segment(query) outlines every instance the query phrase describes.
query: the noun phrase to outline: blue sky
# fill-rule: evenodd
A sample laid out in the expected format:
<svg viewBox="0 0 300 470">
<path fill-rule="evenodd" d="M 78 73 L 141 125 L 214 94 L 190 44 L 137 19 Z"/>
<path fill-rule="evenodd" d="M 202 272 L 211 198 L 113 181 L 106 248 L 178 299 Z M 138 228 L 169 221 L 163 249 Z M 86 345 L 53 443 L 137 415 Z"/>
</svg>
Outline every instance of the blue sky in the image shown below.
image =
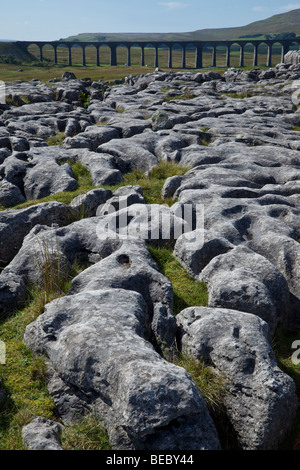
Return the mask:
<svg viewBox="0 0 300 470">
<path fill-rule="evenodd" d="M 289 3 L 284 0 L 250 0 L 246 1 L 224 0 L 182 0 L 176 1 L 158 0 L 18 0 L 0 0 L 0 39 L 29 40 L 55 40 L 72 35 L 89 32 L 190 32 L 198 29 L 242 26 L 268 17 L 277 14 L 300 8 L 300 3 Z"/>
</svg>

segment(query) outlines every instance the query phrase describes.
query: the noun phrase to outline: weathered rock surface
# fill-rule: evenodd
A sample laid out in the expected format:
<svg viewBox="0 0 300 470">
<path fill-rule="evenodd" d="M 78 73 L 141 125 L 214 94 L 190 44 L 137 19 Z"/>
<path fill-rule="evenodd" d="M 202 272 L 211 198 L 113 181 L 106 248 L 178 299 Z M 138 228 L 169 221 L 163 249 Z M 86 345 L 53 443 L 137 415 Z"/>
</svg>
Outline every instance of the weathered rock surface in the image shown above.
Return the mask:
<svg viewBox="0 0 300 470">
<path fill-rule="evenodd" d="M 26 328 L 25 339 L 27 346 L 38 352 L 47 354 L 59 379 L 67 384 L 59 394 L 59 381 L 53 385 L 58 402 L 58 408 L 62 415 L 67 414 L 66 420 L 70 415 L 86 405 L 99 414 L 107 427 L 111 443 L 118 449 L 130 450 L 173 449 L 219 449 L 219 442 L 215 429 L 203 399 L 190 378 L 184 369 L 176 367 L 161 358 L 148 341 L 149 321 L 147 306 L 141 295 L 136 292 L 117 288 L 102 290 L 88 289 L 48 304 L 45 313 L 33 324 Z"/>
<path fill-rule="evenodd" d="M 75 260 L 88 266 L 73 282 L 67 296 L 46 306 L 45 313 L 27 328 L 25 338 L 28 347 L 47 356 L 50 377 L 49 389 L 55 400 L 60 418 L 69 422 L 92 406 L 106 426 L 115 449 L 211 449 L 220 447 L 216 431 L 204 401 L 187 373 L 161 357 L 162 350 L 173 347 L 178 327 L 182 334 L 182 341 L 194 355 L 211 363 L 229 382 L 232 393 L 226 400 L 227 412 L 243 448 L 270 449 L 278 447 L 291 427 L 295 413 L 294 384 L 278 368 L 270 345 L 277 326 L 300 330 L 300 185 L 299 158 L 300 144 L 297 82 L 300 78 L 300 67 L 295 53 L 286 56 L 285 63 L 263 71 L 258 68 L 246 71 L 231 68 L 222 75 L 214 72 L 157 72 L 137 77 L 131 75 L 116 86 L 68 75 L 51 80 L 50 87 L 37 81 L 8 84 L 9 105 L 0 106 L 0 205 L 9 208 L 27 199 L 37 199 L 63 191 L 73 191 L 78 185 L 72 174 L 72 165 L 79 162 L 89 171 L 95 189 L 74 199 L 69 206 L 52 202 L 20 210 L 6 209 L 0 215 L 0 303 L 1 315 L 9 315 L 27 299 L 28 283 L 41 282 L 45 248 L 68 271 Z M 145 244 L 154 240 L 163 246 L 170 238 L 175 245 L 174 255 L 195 279 L 205 281 L 209 294 L 209 307 L 183 311 L 174 321 L 172 286 L 152 261 Z M 161 197 L 174 199 L 173 207 L 147 204 L 139 186 L 125 187 L 114 191 L 100 187 L 123 183 L 125 174 L 135 169 L 148 174 L 160 161 L 176 162 L 189 169 L 183 176 L 174 176 L 165 181 Z M 63 145 L 48 146 L 47 140 L 59 133 Z M 182 209 L 188 204 L 191 220 L 185 220 Z"/>
<path fill-rule="evenodd" d="M 54 225 L 63 226 L 68 225 L 74 216 L 72 210 L 67 206 L 61 203 L 55 202 L 51 202 L 47 203 L 43 203 L 23 209 L 10 209 L 0 212 L 0 258 L 2 267 L 9 264 L 18 253 L 22 245 L 24 239 L 31 229 L 37 225 L 41 225 L 50 226 Z"/>
<path fill-rule="evenodd" d="M 29 200 L 39 199 L 56 193 L 76 190 L 79 183 L 74 179 L 72 170 L 69 164 L 64 164 L 63 166 L 59 166 L 54 160 L 50 159 L 46 162 L 44 158 L 42 161 L 32 161 L 30 166 L 34 164 L 33 168 L 28 169 L 24 178 L 24 190 L 26 198 Z M 41 171 L 45 168 L 46 164 L 47 171 L 45 172 Z"/>
<path fill-rule="evenodd" d="M 285 53 L 284 62 L 285 64 L 290 65 L 295 65 L 299 64 L 299 52 L 297 51 L 289 51 L 286 55 Z"/>
<path fill-rule="evenodd" d="M 60 443 L 60 438 L 63 428 L 63 426 L 56 422 L 40 417 L 36 417 L 27 425 L 23 427 L 22 432 L 23 444 L 29 449 L 27 450 L 52 451 L 63 450 Z"/>
<path fill-rule="evenodd" d="M 25 198 L 22 194 L 19 188 L 13 184 L 7 181 L 3 180 L 0 186 L 0 204 L 5 207 L 12 207 L 22 203 L 25 202 Z"/>
<path fill-rule="evenodd" d="M 78 211 L 78 215 L 86 217 L 91 217 L 95 216 L 98 211 L 99 207 L 104 205 L 109 198 L 110 201 L 113 196 L 113 194 L 111 190 L 100 188 L 99 188 L 89 191 L 85 194 L 80 195 L 76 197 L 71 201 L 70 206 Z"/>
<path fill-rule="evenodd" d="M 297 400 L 295 392 L 295 385 L 291 378 L 282 372 L 277 365 L 269 340 L 269 329 L 266 323 L 257 316 L 238 311 L 221 308 L 190 307 L 182 311 L 176 318 L 179 328 L 180 345 L 183 351 L 188 351 L 195 357 L 203 360 L 215 368 L 225 377 L 228 394 L 225 398 L 225 404 L 229 418 L 238 437 L 239 443 L 243 449 L 254 450 L 276 449 L 291 429 L 295 419 L 295 411 L 297 407 Z"/>
<path fill-rule="evenodd" d="M 98 268 L 95 263 L 107 257 L 130 238 L 134 238 L 133 256 L 139 256 L 144 259 L 145 254 L 137 245 L 146 241 L 162 243 L 169 242 L 169 235 L 173 233 L 176 227 L 182 229 L 185 225 L 183 218 L 177 217 L 167 206 L 138 204 L 127 205 L 127 201 L 133 196 L 138 197 L 141 203 L 141 196 L 138 186 L 134 191 L 129 187 L 125 187 L 116 192 L 120 195 L 123 191 L 127 207 L 117 210 L 114 206 L 115 197 L 111 198 L 112 202 L 110 214 L 83 219 L 61 228 L 54 222 L 51 227 L 42 224 L 43 218 L 25 236 L 24 231 L 20 233 L 15 243 L 19 243 L 19 250 L 13 258 L 10 250 L 8 254 L 3 246 L 3 255 L 12 259 L 0 274 L 0 313 L 4 315 L 16 308 L 26 300 L 27 290 L 26 285 L 40 283 L 43 277 L 43 263 L 51 257 L 55 263 L 59 260 L 61 268 L 70 271 L 71 265 L 77 262 L 85 264 L 90 263 L 95 264 L 90 269 L 93 274 Z M 16 221 L 20 220 L 25 210 L 13 212 Z M 31 208 L 31 212 L 27 210 L 24 216 L 29 218 L 32 212 L 37 217 L 35 209 Z M 149 273 L 144 273 L 142 283 L 150 280 Z M 39 209 L 47 213 L 47 206 L 38 205 Z M 106 204 L 101 204 L 98 208 L 100 212 L 106 208 Z M 121 270 L 121 276 L 126 283 L 125 275 L 126 271 Z M 73 215 L 78 214 L 78 208 L 74 207 Z M 67 206 L 61 205 L 61 209 L 70 210 Z M 110 282 L 106 274 L 104 274 L 105 282 Z M 3 229 L 10 230 L 9 226 Z M 156 301 L 163 302 L 162 298 Z M 112 278 L 113 282 L 118 282 Z M 147 259 L 149 255 L 147 251 Z M 133 289 L 137 288 L 137 284 Z"/>
<path fill-rule="evenodd" d="M 209 293 L 209 306 L 229 308 L 254 314 L 265 320 L 268 324 L 273 334 L 278 324 L 289 325 L 290 300 L 289 291 L 286 279 L 283 276 L 267 259 L 253 252 L 247 248 L 238 246 L 226 253 L 214 257 L 201 272 L 200 278 L 207 282 Z"/>
</svg>

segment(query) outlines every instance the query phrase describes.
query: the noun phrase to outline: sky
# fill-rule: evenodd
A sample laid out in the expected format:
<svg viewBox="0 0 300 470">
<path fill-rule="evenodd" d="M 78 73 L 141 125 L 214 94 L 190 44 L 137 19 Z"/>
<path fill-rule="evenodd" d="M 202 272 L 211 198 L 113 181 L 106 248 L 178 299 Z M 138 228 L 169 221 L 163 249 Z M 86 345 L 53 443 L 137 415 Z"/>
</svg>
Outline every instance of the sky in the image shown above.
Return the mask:
<svg viewBox="0 0 300 470">
<path fill-rule="evenodd" d="M 19 40 L 51 41 L 82 33 L 107 33 L 140 32 L 145 33 L 189 32 L 201 29 L 242 26 L 281 13 L 300 8 L 300 3 L 289 3 L 284 0 L 249 0 L 245 1 L 227 0 L 181 0 L 177 1 L 159 0 L 0 0 L 0 39 Z"/>
</svg>

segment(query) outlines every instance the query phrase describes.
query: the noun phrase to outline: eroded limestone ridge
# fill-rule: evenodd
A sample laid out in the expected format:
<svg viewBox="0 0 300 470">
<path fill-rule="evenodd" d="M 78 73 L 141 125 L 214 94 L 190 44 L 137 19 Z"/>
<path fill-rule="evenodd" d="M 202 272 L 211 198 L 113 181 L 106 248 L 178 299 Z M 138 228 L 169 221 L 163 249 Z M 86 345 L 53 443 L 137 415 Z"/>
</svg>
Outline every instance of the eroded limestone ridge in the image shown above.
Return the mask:
<svg viewBox="0 0 300 470">
<path fill-rule="evenodd" d="M 89 266 L 74 278 L 66 295 L 47 304 L 44 313 L 26 328 L 24 340 L 27 347 L 47 358 L 49 377 L 48 388 L 56 403 L 58 417 L 66 424 L 92 410 L 104 424 L 114 449 L 153 450 L 222 449 L 214 419 L 190 375 L 170 361 L 165 352 L 183 351 L 203 361 L 226 379 L 228 393 L 224 402 L 225 411 L 242 449 L 277 449 L 292 428 L 296 417 L 297 401 L 294 381 L 279 369 L 271 345 L 277 327 L 300 330 L 300 147 L 298 94 L 300 65 L 286 63 L 267 70 L 254 69 L 249 71 L 230 69 L 224 73 L 160 72 L 128 77 L 115 85 L 67 76 L 44 84 L 38 81 L 11 83 L 6 85 L 7 103 L 0 110 L 0 202 L 4 209 L 0 214 L 0 314 L 7 318 L 27 299 L 28 285 L 41 281 L 45 252 L 67 272 L 77 260 Z M 209 295 L 208 307 L 198 306 L 185 309 L 176 318 L 173 314 L 173 290 L 170 281 L 160 272 L 147 247 L 153 232 L 145 230 L 151 223 L 159 235 L 155 243 L 163 246 L 171 241 L 164 236 L 166 219 L 171 225 L 170 235 L 176 257 L 194 279 L 206 281 Z M 115 191 L 102 187 L 123 182 L 125 174 L 137 169 L 148 174 L 160 161 L 174 161 L 190 169 L 185 175 L 167 178 L 162 191 L 162 198 L 173 198 L 173 206 L 147 204 L 140 186 L 126 186 Z M 59 448 L 60 427 L 39 417 L 24 429 L 24 441 L 29 448 L 44 449 Z M 77 188 L 71 165 L 77 161 L 89 170 L 95 190 L 74 199 L 70 205 L 54 202 L 37 203 L 43 197 Z M 191 228 L 177 237 L 175 228 L 187 226 L 182 207 L 192 207 Z M 112 224 L 115 217 L 123 220 L 129 236 L 121 236 L 120 226 Z M 18 203 L 35 199 L 37 204 L 23 209 L 11 209 Z M 203 226 L 197 226 L 197 209 L 204 207 Z M 48 145 L 49 139 L 60 135 L 59 145 Z"/>
</svg>

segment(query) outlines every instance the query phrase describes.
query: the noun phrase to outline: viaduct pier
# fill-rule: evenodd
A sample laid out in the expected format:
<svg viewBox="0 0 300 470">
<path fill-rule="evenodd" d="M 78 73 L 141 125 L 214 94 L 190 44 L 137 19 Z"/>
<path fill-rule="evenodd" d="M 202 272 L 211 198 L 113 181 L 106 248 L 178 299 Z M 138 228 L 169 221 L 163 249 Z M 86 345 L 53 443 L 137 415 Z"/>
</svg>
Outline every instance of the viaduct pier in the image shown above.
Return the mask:
<svg viewBox="0 0 300 470">
<path fill-rule="evenodd" d="M 145 67 L 145 48 L 154 48 L 154 66 L 159 68 L 159 49 L 168 50 L 168 67 L 173 69 L 173 53 L 175 49 L 177 50 L 181 49 L 181 67 L 186 69 L 186 54 L 187 50 L 193 50 L 195 55 L 195 69 L 203 68 L 203 52 L 209 48 L 212 50 L 212 61 L 211 66 L 215 68 L 216 62 L 217 48 L 221 47 L 226 50 L 226 55 L 225 66 L 230 68 L 231 48 L 239 46 L 239 66 L 244 67 L 244 55 L 246 46 L 253 45 L 253 66 L 258 66 L 258 50 L 260 45 L 264 44 L 267 48 L 267 55 L 266 66 L 272 67 L 272 50 L 274 45 L 281 46 L 281 61 L 283 62 L 284 55 L 289 51 L 292 46 L 300 49 L 300 37 L 290 39 L 250 40 L 250 39 L 230 41 L 174 41 L 160 42 L 156 41 L 120 42 L 101 41 L 97 42 L 61 41 L 46 42 L 40 41 L 17 41 L 16 45 L 27 52 L 29 47 L 34 45 L 39 48 L 40 56 L 39 58 L 42 63 L 44 59 L 43 47 L 50 46 L 53 48 L 53 55 L 54 63 L 58 65 L 58 48 L 61 47 L 68 49 L 68 58 L 69 66 L 72 66 L 72 47 L 82 48 L 82 65 L 86 66 L 86 48 L 91 46 L 95 48 L 96 52 L 96 65 L 100 67 L 101 57 L 100 50 L 102 46 L 108 47 L 110 51 L 110 66 L 118 66 L 117 52 L 118 47 L 122 47 L 127 49 L 127 65 L 131 66 L 131 48 L 140 48 L 141 54 L 140 65 Z"/>
</svg>

